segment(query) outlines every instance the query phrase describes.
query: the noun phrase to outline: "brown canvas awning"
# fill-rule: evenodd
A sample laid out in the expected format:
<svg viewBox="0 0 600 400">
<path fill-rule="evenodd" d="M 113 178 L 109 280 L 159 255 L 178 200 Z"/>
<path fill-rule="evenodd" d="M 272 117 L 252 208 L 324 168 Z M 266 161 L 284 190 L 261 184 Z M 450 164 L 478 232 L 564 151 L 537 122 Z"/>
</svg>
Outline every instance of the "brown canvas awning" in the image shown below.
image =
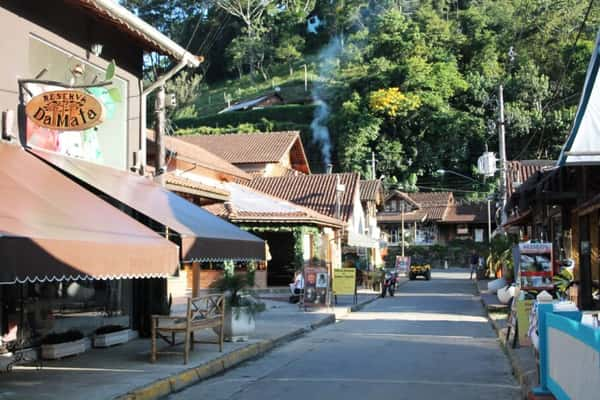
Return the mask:
<svg viewBox="0 0 600 400">
<path fill-rule="evenodd" d="M 21 148 L 0 142 L 0 284 L 20 282 L 53 281 L 68 279 L 101 279 L 167 276 L 175 272 L 179 261 L 177 246 L 95 196 Z"/>
<path fill-rule="evenodd" d="M 148 179 L 138 175 L 50 152 L 32 150 L 32 152 L 64 172 L 69 176 L 88 184 L 110 197 L 136 210 L 179 234 L 181 241 L 181 258 L 185 261 L 262 260 L 266 259 L 265 244 L 263 240 L 219 218 Z"/>
</svg>

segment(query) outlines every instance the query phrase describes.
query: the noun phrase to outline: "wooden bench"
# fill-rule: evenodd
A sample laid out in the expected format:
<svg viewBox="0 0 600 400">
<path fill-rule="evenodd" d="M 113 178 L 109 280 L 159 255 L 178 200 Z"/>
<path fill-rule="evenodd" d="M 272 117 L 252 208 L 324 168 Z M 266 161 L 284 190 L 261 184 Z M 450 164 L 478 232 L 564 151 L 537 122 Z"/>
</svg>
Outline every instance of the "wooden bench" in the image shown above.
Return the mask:
<svg viewBox="0 0 600 400">
<path fill-rule="evenodd" d="M 187 299 L 186 315 L 182 316 L 170 315 L 172 316 L 156 315 L 152 315 L 152 323 L 151 327 L 152 331 L 151 346 L 151 362 L 155 362 L 158 354 L 183 354 L 184 358 L 184 364 L 188 364 L 190 348 L 192 351 L 195 343 L 210 343 L 219 345 L 219 351 L 223 352 L 223 341 L 224 305 L 225 303 L 223 294 L 214 294 Z M 200 330 L 218 328 L 218 337 L 216 341 L 200 341 L 194 340 L 194 332 Z M 167 342 L 171 347 L 183 343 L 184 347 L 183 351 L 157 351 L 157 340 L 159 337 Z M 176 343 L 176 334 L 184 334 L 184 342 Z"/>
</svg>

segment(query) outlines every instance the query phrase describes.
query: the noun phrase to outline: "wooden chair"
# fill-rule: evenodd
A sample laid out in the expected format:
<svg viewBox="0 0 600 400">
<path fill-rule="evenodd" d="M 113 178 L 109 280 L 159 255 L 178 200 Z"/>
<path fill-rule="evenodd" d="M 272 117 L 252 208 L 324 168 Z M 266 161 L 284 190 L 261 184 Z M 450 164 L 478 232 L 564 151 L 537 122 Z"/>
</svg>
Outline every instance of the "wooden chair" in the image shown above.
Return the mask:
<svg viewBox="0 0 600 400">
<path fill-rule="evenodd" d="M 219 345 L 219 351 L 223 352 L 224 331 L 223 333 L 224 315 L 224 306 L 225 302 L 223 294 L 213 294 L 192 298 L 188 298 L 186 312 L 185 316 L 176 316 L 152 315 L 152 323 L 151 327 L 152 331 L 151 346 L 151 362 L 155 362 L 158 354 L 183 354 L 184 358 L 184 364 L 188 364 L 190 348 L 192 351 L 195 343 L 210 343 Z M 199 330 L 208 329 L 212 330 L 218 327 L 218 337 L 217 341 L 198 341 L 194 340 L 194 332 Z M 183 351 L 157 351 L 157 338 L 159 337 L 166 341 L 171 347 L 183 343 L 184 347 Z M 176 343 L 176 333 L 184 334 L 184 338 L 183 342 Z"/>
</svg>

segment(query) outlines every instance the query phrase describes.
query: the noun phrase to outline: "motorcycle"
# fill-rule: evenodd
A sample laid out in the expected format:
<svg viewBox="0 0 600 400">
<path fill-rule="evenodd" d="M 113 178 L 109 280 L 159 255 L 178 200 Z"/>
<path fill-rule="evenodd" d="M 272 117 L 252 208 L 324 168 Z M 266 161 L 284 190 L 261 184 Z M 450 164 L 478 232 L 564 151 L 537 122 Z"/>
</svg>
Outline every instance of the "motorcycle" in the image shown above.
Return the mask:
<svg viewBox="0 0 600 400">
<path fill-rule="evenodd" d="M 386 272 L 384 278 L 382 285 L 382 292 L 381 297 L 385 297 L 386 296 L 386 292 L 389 293 L 390 297 L 393 297 L 394 295 L 396 284 L 396 278 L 395 274 L 390 272 Z"/>
</svg>

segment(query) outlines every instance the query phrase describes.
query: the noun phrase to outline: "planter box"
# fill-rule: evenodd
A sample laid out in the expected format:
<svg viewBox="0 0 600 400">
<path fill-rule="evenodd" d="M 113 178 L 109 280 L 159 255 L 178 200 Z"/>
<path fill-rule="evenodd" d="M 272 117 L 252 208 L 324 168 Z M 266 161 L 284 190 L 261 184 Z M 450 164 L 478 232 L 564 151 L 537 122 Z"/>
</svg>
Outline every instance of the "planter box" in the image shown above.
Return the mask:
<svg viewBox="0 0 600 400">
<path fill-rule="evenodd" d="M 254 316 L 248 314 L 246 307 L 236 307 L 225 313 L 224 320 L 224 332 L 225 340 L 235 342 L 247 341 L 249 337 L 255 330 L 255 320 Z"/>
<path fill-rule="evenodd" d="M 107 334 L 95 335 L 93 339 L 93 346 L 97 348 L 103 348 L 112 346 L 128 342 L 131 338 L 133 332 L 129 329 L 125 329 L 120 331 L 108 333 Z"/>
<path fill-rule="evenodd" d="M 44 359 L 57 359 L 82 353 L 86 351 L 86 342 L 85 338 L 76 341 L 50 345 L 41 345 L 42 357 Z"/>
</svg>

